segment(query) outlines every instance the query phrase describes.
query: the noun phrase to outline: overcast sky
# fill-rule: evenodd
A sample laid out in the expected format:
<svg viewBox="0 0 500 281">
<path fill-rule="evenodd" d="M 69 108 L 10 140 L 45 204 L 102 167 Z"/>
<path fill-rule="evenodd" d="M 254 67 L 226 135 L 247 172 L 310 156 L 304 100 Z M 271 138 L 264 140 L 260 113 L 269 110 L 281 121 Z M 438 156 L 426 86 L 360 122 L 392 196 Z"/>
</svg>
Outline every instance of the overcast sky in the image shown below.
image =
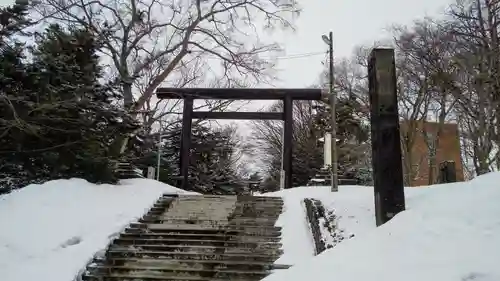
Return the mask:
<svg viewBox="0 0 500 281">
<path fill-rule="evenodd" d="M 297 28 L 295 32 L 273 34 L 273 39 L 278 40 L 286 50 L 286 56 L 291 56 L 310 53 L 319 53 L 327 51 L 327 46 L 320 37 L 332 30 L 334 39 L 334 54 L 335 58 L 350 57 L 355 47 L 361 45 L 369 45 L 378 40 L 386 39 L 389 35 L 387 31 L 392 24 L 411 24 L 413 20 L 422 19 L 426 16 L 437 16 L 442 14 L 445 9 L 453 0 L 299 0 L 303 9 L 301 15 L 295 22 Z M 275 87 L 290 88 L 301 88 L 310 86 L 317 81 L 323 67 L 321 63 L 326 56 L 321 54 L 300 58 L 278 60 L 278 64 L 280 81 L 274 83 Z M 239 131 L 242 136 L 247 136 L 251 133 L 249 121 L 233 121 L 238 124 Z M 251 110 L 263 108 L 266 103 L 260 100 L 246 106 L 245 110 Z M 258 165 L 253 163 L 252 159 L 246 159 L 255 170 Z"/>
<path fill-rule="evenodd" d="M 327 46 L 320 37 L 332 30 L 334 39 L 334 54 L 335 58 L 350 57 L 355 47 L 361 45 L 369 45 L 378 40 L 383 40 L 389 36 L 387 29 L 393 24 L 411 24 L 413 20 L 421 19 L 427 16 L 439 16 L 453 0 L 299 0 L 303 9 L 302 13 L 296 21 L 297 30 L 293 32 L 273 34 L 273 39 L 278 40 L 285 48 L 287 56 L 309 53 L 320 53 L 327 50 Z M 321 63 L 326 55 L 319 55 L 300 58 L 279 60 L 278 66 L 280 70 L 279 75 L 280 80 L 274 83 L 275 87 L 292 88 L 301 88 L 310 86 L 317 81 L 323 67 Z M 242 136 L 248 136 L 251 131 L 249 121 L 234 121 L 238 126 L 239 131 Z M 259 109 L 265 106 L 265 102 L 257 101 L 247 106 L 246 110 Z M 258 170 L 258 164 L 250 158 L 244 158 L 252 169 Z"/>
<path fill-rule="evenodd" d="M 370 45 L 375 41 L 387 38 L 387 28 L 393 24 L 410 24 L 413 20 L 420 19 L 426 16 L 438 16 L 452 0 L 299 0 L 303 11 L 295 22 L 297 28 L 295 32 L 279 32 L 272 35 L 273 39 L 278 41 L 286 50 L 285 56 L 291 56 L 310 53 L 319 53 L 327 51 L 327 45 L 322 41 L 321 36 L 332 30 L 334 36 L 334 54 L 336 58 L 349 57 L 356 46 L 361 45 Z M 278 67 L 281 71 L 277 74 L 280 80 L 274 83 L 274 87 L 293 88 L 307 87 L 316 82 L 322 69 L 321 63 L 325 56 L 320 54 L 301 58 L 279 60 Z M 237 121 L 240 134 L 247 135 L 251 132 L 248 121 Z M 262 102 L 255 102 L 242 109 L 246 111 L 260 109 L 266 104 Z M 0 6 L 9 5 L 15 1 L 0 0 Z"/>
<path fill-rule="evenodd" d="M 273 86 L 287 88 L 300 88 L 307 87 L 316 82 L 323 67 L 321 63 L 325 56 L 324 54 L 291 59 L 287 59 L 286 56 L 291 56 L 312 53 L 319 53 L 327 51 L 327 46 L 320 37 L 332 30 L 334 37 L 334 54 L 335 58 L 350 57 L 355 47 L 361 45 L 370 45 L 376 41 L 388 38 L 388 28 L 393 24 L 411 24 L 413 20 L 421 19 L 427 16 L 439 16 L 453 0 L 300 0 L 303 11 L 295 22 L 297 27 L 295 32 L 280 32 L 273 34 L 272 38 L 282 44 L 286 51 L 285 58 L 278 61 L 278 74 L 280 81 L 275 82 Z M 258 100 L 246 106 L 245 110 L 261 109 L 266 103 Z M 247 121 L 237 121 L 242 133 L 246 132 L 249 124 Z M 261 87 L 268 87 L 266 84 Z"/>
<path fill-rule="evenodd" d="M 286 49 L 287 55 L 325 51 L 327 46 L 321 39 L 321 35 L 332 31 L 334 35 L 335 57 L 346 57 L 350 56 L 354 47 L 361 44 L 370 44 L 377 40 L 387 37 L 386 29 L 392 24 L 408 24 L 416 19 L 439 14 L 452 0 L 302 0 L 303 13 L 296 21 L 297 31 L 293 33 L 278 34 L 275 38 L 281 42 Z M 279 67 L 281 71 L 279 76 L 282 81 L 276 82 L 276 86 L 283 87 L 306 87 L 315 81 L 322 68 L 321 61 L 325 57 L 320 55 L 310 57 L 280 60 Z"/>
<path fill-rule="evenodd" d="M 379 39 L 387 38 L 386 28 L 395 23 L 406 24 L 427 15 L 432 16 L 440 13 L 452 0 L 299 0 L 303 11 L 295 22 L 297 28 L 295 32 L 278 32 L 273 34 L 272 38 L 282 44 L 286 51 L 286 56 L 309 53 L 325 52 L 327 47 L 321 39 L 321 35 L 333 31 L 334 37 L 335 57 L 349 57 L 354 47 L 361 44 L 370 44 Z M 298 87 L 307 87 L 316 81 L 322 68 L 321 62 L 325 55 L 320 55 L 314 56 L 280 60 L 278 65 L 280 81 L 273 83 L 277 87 L 293 88 Z M 0 0 L 0 6 L 12 4 L 13 0 Z"/>
<path fill-rule="evenodd" d="M 387 38 L 387 28 L 393 24 L 410 24 L 413 20 L 440 14 L 452 0 L 299 0 L 303 11 L 295 22 L 297 28 L 295 32 L 277 32 L 272 35 L 273 40 L 278 41 L 285 49 L 285 59 L 279 60 L 278 65 L 279 70 L 278 75 L 280 80 L 274 83 L 274 87 L 295 88 L 306 87 L 316 82 L 322 69 L 322 60 L 326 57 L 322 54 L 294 59 L 286 59 L 286 56 L 291 56 L 310 53 L 319 53 L 327 51 L 327 45 L 321 40 L 321 35 L 333 30 L 334 38 L 334 54 L 336 58 L 349 57 L 352 53 L 354 47 L 363 44 L 369 45 L 378 40 Z M 264 103 L 260 102 L 249 105 L 243 110 L 253 110 L 262 107 Z M 4 6 L 15 2 L 14 1 L 0 0 L 0 5 Z"/>
<path fill-rule="evenodd" d="M 295 22 L 297 28 L 296 32 L 278 32 L 273 34 L 272 38 L 282 44 L 286 51 L 286 56 L 307 53 L 316 53 L 326 51 L 327 46 L 321 39 L 321 35 L 333 31 L 334 36 L 335 56 L 340 57 L 350 56 L 354 47 L 361 44 L 372 44 L 375 40 L 386 38 L 386 28 L 395 23 L 402 24 L 407 24 L 416 19 L 422 18 L 427 15 L 432 16 L 440 13 L 450 3 L 455 0 L 298 0 L 304 10 Z M 307 87 L 316 81 L 322 68 L 321 61 L 325 57 L 321 54 L 316 56 L 280 60 L 278 67 L 282 70 L 278 73 L 281 81 L 274 82 L 276 87 Z M 0 6 L 12 4 L 15 0 L 0 0 Z"/>
</svg>

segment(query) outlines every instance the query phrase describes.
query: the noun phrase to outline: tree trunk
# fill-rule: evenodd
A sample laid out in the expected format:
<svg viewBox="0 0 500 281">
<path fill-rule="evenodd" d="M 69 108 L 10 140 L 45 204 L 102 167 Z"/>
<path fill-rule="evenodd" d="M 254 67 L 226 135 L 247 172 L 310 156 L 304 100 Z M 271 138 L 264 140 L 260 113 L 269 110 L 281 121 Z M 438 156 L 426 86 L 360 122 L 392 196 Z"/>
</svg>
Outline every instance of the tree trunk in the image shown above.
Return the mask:
<svg viewBox="0 0 500 281">
<path fill-rule="evenodd" d="M 132 85 L 131 83 L 123 82 L 122 86 L 124 102 L 124 108 L 127 110 L 131 109 L 133 105 L 133 96 Z"/>
</svg>

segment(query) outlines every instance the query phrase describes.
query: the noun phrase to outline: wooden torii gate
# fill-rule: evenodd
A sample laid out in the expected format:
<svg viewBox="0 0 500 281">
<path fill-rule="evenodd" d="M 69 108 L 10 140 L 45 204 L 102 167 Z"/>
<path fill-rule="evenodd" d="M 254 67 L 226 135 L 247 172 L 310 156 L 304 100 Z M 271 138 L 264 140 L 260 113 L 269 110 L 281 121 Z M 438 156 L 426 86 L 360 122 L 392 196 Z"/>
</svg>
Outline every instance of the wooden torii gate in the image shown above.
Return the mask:
<svg viewBox="0 0 500 281">
<path fill-rule="evenodd" d="M 283 120 L 284 124 L 281 181 L 281 188 L 290 188 L 292 183 L 293 117 L 293 100 L 322 100 L 323 96 L 321 89 L 287 89 L 243 88 L 158 88 L 156 94 L 158 99 L 184 99 L 181 144 L 180 163 L 181 189 L 188 189 L 188 177 L 191 141 L 191 137 L 192 119 L 221 119 L 244 120 Z M 195 99 L 213 99 L 236 100 L 282 100 L 284 104 L 284 108 L 283 112 L 221 112 L 193 111 L 193 104 Z"/>
</svg>

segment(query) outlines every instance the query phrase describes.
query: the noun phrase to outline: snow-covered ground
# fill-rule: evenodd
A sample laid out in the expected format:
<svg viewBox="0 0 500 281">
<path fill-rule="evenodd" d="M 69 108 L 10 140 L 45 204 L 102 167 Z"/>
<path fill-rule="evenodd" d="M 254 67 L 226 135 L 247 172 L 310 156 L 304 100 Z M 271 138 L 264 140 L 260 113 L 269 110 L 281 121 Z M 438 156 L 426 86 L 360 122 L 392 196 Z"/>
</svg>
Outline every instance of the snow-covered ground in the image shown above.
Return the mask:
<svg viewBox="0 0 500 281">
<path fill-rule="evenodd" d="M 264 196 L 276 196 L 283 197 L 284 201 L 284 211 L 278 220 L 277 225 L 282 227 L 282 241 L 284 253 L 276 263 L 293 265 L 304 260 L 304 258 L 314 256 L 314 247 L 312 235 L 306 217 L 305 208 L 303 200 L 306 198 L 312 198 L 321 200 L 327 210 L 334 210 L 339 220 L 339 227 L 345 230 L 347 234 L 360 235 L 376 228 L 374 217 L 374 211 L 373 188 L 356 186 L 339 186 L 339 192 L 333 193 L 330 191 L 330 187 L 322 186 L 309 186 L 307 187 L 300 187 L 276 192 L 261 194 Z"/>
<path fill-rule="evenodd" d="M 313 278 L 317 281 L 367 281 L 415 281 L 428 280 L 451 281 L 500 281 L 500 184 L 500 173 L 492 173 L 478 178 L 470 182 L 406 189 L 407 210 L 379 228 L 375 227 L 373 187 L 342 186 L 339 192 L 331 193 L 328 187 L 303 187 L 272 193 L 266 195 L 284 197 L 285 209 L 278 222 L 283 228 L 283 247 L 286 253 L 276 263 L 296 265 L 287 270 L 281 270 L 267 277 L 264 281 L 301 281 Z M 126 180 L 117 185 L 94 185 L 78 179 L 52 181 L 41 185 L 32 185 L 0 197 L 0 281 L 50 280 L 55 281 L 67 281 L 73 279 L 95 253 L 105 248 L 111 238 L 131 222 L 139 217 L 164 193 L 186 193 L 182 190 L 151 180 Z M 320 199 L 328 210 L 334 210 L 339 220 L 337 226 L 356 236 L 315 257 L 312 239 L 305 217 L 303 198 Z"/>
<path fill-rule="evenodd" d="M 31 185 L 0 197 L 0 281 L 23 281 L 40 280 L 63 281 L 72 280 L 95 253 L 105 248 L 109 242 L 110 238 L 120 231 L 131 222 L 142 216 L 163 193 L 185 193 L 185 191 L 149 179 L 135 179 L 121 181 L 119 185 L 94 185 L 80 179 L 50 181 L 41 185 Z"/>
<path fill-rule="evenodd" d="M 272 196 L 283 196 L 285 200 L 285 211 L 279 219 L 279 224 L 283 226 L 283 246 L 285 253 L 278 263 L 296 264 L 292 268 L 276 272 L 265 279 L 265 281 L 301 281 L 313 278 L 317 281 L 364 281 L 368 280 L 381 281 L 417 281 L 428 280 L 451 281 L 500 281 L 500 173 L 492 173 L 477 178 L 469 182 L 406 189 L 407 211 L 401 213 L 383 226 L 376 228 L 373 207 L 373 188 L 365 187 L 341 187 L 338 193 L 330 193 L 328 187 L 304 187 L 266 194 Z M 340 216 L 339 227 L 355 234 L 354 238 L 342 242 L 333 248 L 313 258 L 312 242 L 305 219 L 302 202 L 303 198 L 318 198 L 330 209 L 335 208 L 336 215 Z"/>
</svg>

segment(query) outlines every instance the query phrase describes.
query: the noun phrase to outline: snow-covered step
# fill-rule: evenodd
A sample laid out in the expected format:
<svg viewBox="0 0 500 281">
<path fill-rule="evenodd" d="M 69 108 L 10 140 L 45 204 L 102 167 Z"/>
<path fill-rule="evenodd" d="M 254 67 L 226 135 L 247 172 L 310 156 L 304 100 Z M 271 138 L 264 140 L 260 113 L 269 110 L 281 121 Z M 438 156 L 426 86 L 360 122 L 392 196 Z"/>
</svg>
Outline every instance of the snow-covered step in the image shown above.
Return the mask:
<svg viewBox="0 0 500 281">
<path fill-rule="evenodd" d="M 240 195 L 234 196 L 236 195 L 199 195 L 191 194 L 187 195 L 183 194 L 177 195 L 171 195 L 167 194 L 163 196 L 166 197 L 175 197 L 180 198 L 183 200 L 189 199 L 202 200 L 233 200 L 233 198 L 237 198 L 238 203 L 239 202 L 250 201 L 276 201 L 278 202 L 282 200 L 281 197 L 262 196 Z"/>
<path fill-rule="evenodd" d="M 184 239 L 219 239 L 223 241 L 225 240 L 229 241 L 233 240 L 250 241 L 274 241 L 278 242 L 282 239 L 278 236 L 267 236 L 259 235 L 259 236 L 237 233 L 222 233 L 224 232 L 216 233 L 181 233 L 177 232 L 173 233 L 152 233 L 130 232 L 122 232 L 119 237 L 140 238 L 157 238 Z"/>
<path fill-rule="evenodd" d="M 165 204 L 170 204 L 175 207 L 180 206 L 177 208 L 171 208 L 168 212 L 174 213 L 178 213 L 183 211 L 183 209 L 188 208 L 192 211 L 199 211 L 203 209 L 221 211 L 231 211 L 236 207 L 251 206 L 252 208 L 269 210 L 270 209 L 278 209 L 283 207 L 283 203 L 278 203 L 270 202 L 272 203 L 264 202 L 236 202 L 238 203 L 230 202 L 212 202 L 202 201 L 198 202 L 194 201 L 178 201 L 174 203 L 170 203 L 169 201 L 159 201 L 152 206 L 161 208 L 165 206 Z"/>
<path fill-rule="evenodd" d="M 173 224 L 199 224 L 201 225 L 209 223 L 217 223 L 212 220 L 204 218 L 198 218 L 194 219 L 190 218 L 173 218 L 153 216 L 146 216 L 138 221 L 141 223 L 151 223 L 156 224 L 160 223 Z M 276 222 L 276 217 L 264 218 L 257 218 L 237 217 L 235 218 L 231 218 L 231 223 L 240 225 L 249 226 L 263 226 L 265 227 L 270 226 L 274 226 Z"/>
<path fill-rule="evenodd" d="M 205 213 L 201 214 L 187 214 L 176 216 L 167 217 L 162 215 L 163 214 L 162 210 L 157 212 L 149 212 L 143 217 L 151 219 L 153 217 L 157 219 L 167 220 L 171 219 L 172 220 L 200 221 L 205 220 L 214 220 L 213 217 Z M 255 212 L 252 215 L 248 214 L 233 214 L 228 218 L 234 222 L 253 216 L 258 216 L 259 219 L 264 220 L 275 220 L 280 216 L 276 215 L 270 215 L 266 212 L 281 212 L 281 209 L 277 210 L 268 210 Z M 226 221 L 221 219 L 220 221 Z"/>
<path fill-rule="evenodd" d="M 225 225 L 217 221 L 200 221 L 201 223 L 197 224 L 175 223 L 168 223 L 154 224 L 140 223 L 130 224 L 134 228 L 145 229 L 152 232 L 163 232 L 172 230 L 179 231 L 184 231 L 201 230 L 199 231 L 211 230 L 218 231 L 222 229 L 228 231 L 251 231 L 255 231 L 278 232 L 281 230 L 281 227 L 273 226 L 268 226 L 264 227 L 256 225 L 227 224 Z"/>
<path fill-rule="evenodd" d="M 242 278 L 246 277 L 252 279 L 260 279 L 265 277 L 271 273 L 270 271 L 258 270 L 250 271 L 252 270 L 223 269 L 197 268 L 154 266 L 129 266 L 94 266 L 89 268 L 88 270 L 91 275 L 98 276 L 98 275 L 105 276 L 109 274 L 127 274 L 137 276 L 137 275 L 144 276 L 156 276 L 164 278 L 174 278 L 179 275 L 186 277 L 199 277 L 222 278 L 227 278 L 231 280 L 234 278 Z"/>
<path fill-rule="evenodd" d="M 239 234 L 254 236 L 277 237 L 281 236 L 281 230 L 252 227 L 247 227 L 229 226 L 226 228 L 213 228 L 195 227 L 191 227 L 172 226 L 168 225 L 164 227 L 160 227 L 159 225 L 155 225 L 155 226 L 144 228 L 143 227 L 131 226 L 124 231 L 127 233 L 142 233 L 147 234 L 151 233 L 164 234 L 177 234 L 181 233 L 190 234 L 188 233 L 195 234 L 197 233 L 202 234 L 225 233 Z"/>
<path fill-rule="evenodd" d="M 281 235 L 281 227 L 274 226 L 283 209 L 283 201 L 279 198 L 243 196 L 217 196 L 183 195 L 175 196 L 165 195 L 160 198 L 139 222 L 130 224 L 108 248 L 103 258 L 95 260 L 94 265 L 89 265 L 83 279 L 88 280 L 159 280 L 212 281 L 216 280 L 247 281 L 257 281 L 270 274 L 271 270 L 289 267 L 285 265 L 273 265 L 282 254 L 280 239 Z"/>
<path fill-rule="evenodd" d="M 123 251 L 133 250 L 134 251 L 142 251 L 185 252 L 193 252 L 214 253 L 222 251 L 226 253 L 230 253 L 235 254 L 239 253 L 244 254 L 263 254 L 261 255 L 269 254 L 274 256 L 283 254 L 283 251 L 278 247 L 273 247 L 273 245 L 266 247 L 260 247 L 238 246 L 230 245 L 232 246 L 202 245 L 162 245 L 140 244 L 136 244 L 132 245 L 113 245 L 109 248 L 110 250 Z"/>
<path fill-rule="evenodd" d="M 161 251 L 133 250 L 117 250 L 109 249 L 106 253 L 107 258 L 126 257 L 145 258 L 149 258 L 153 257 L 157 259 L 176 259 L 199 260 L 219 260 L 223 261 L 226 260 L 249 261 L 260 261 L 275 262 L 280 256 L 280 254 L 278 255 L 254 253 L 247 254 L 237 253 L 229 253 L 225 252 L 221 253 L 206 253 L 201 251 L 185 252 L 172 251 L 172 252 Z"/>
<path fill-rule="evenodd" d="M 260 226 L 256 224 L 238 224 L 230 221 L 226 224 L 224 221 L 198 220 L 198 222 L 202 222 L 199 225 L 191 223 L 170 223 L 166 220 L 165 223 L 145 223 L 141 222 L 133 223 L 129 225 L 128 229 L 139 230 L 143 232 L 150 232 L 154 233 L 165 232 L 170 232 L 175 229 L 178 232 L 191 232 L 195 230 L 199 230 L 201 232 L 209 233 L 223 231 L 227 232 L 232 231 L 245 230 L 249 231 L 253 233 L 252 229 L 253 230 L 257 230 L 261 229 L 267 232 L 272 230 L 276 231 L 280 231 L 281 227 L 270 225 L 264 226 Z"/>
<path fill-rule="evenodd" d="M 229 260 L 225 261 L 215 260 L 187 260 L 165 259 L 156 259 L 146 258 L 142 259 L 128 258 L 116 258 L 105 264 L 105 261 L 97 259 L 93 261 L 95 265 L 104 265 L 127 266 L 138 266 L 172 268 L 196 268 L 200 269 L 204 268 L 221 269 L 230 269 L 253 270 L 261 270 L 265 271 L 277 269 L 285 269 L 290 267 L 290 265 L 276 264 L 269 264 L 268 262 L 254 261 L 233 261 Z"/>
<path fill-rule="evenodd" d="M 281 248 L 281 244 L 274 241 L 267 241 L 262 239 L 257 241 L 245 241 L 214 239 L 188 239 L 150 238 L 118 238 L 113 241 L 113 244 L 118 245 L 210 245 L 231 246 L 238 247 L 236 246 L 253 247 L 270 247 Z"/>
<path fill-rule="evenodd" d="M 99 275 L 87 275 L 81 279 L 88 281 L 144 281 L 148 280 L 175 281 L 229 281 L 227 280 L 236 281 L 241 281 L 260 280 L 258 279 L 236 278 L 226 279 L 228 278 L 217 278 L 197 276 L 184 276 L 180 275 L 170 276 L 159 276 L 157 275 L 144 273 L 140 274 L 128 273 L 130 274 L 108 274 L 103 276 Z"/>
</svg>

